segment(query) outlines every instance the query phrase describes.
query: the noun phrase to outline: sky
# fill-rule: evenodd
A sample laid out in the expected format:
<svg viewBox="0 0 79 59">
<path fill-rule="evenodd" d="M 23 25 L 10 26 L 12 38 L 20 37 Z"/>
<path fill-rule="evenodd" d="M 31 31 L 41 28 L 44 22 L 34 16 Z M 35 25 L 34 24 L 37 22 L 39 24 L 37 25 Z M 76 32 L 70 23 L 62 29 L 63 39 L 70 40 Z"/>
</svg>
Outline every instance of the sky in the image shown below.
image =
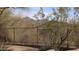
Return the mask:
<svg viewBox="0 0 79 59">
<path fill-rule="evenodd" d="M 35 14 L 41 9 L 38 7 L 31 7 L 29 11 L 17 9 L 15 11 L 15 9 L 11 11 L 15 14 L 18 15 L 20 15 L 27 16 L 32 18 L 34 15 Z M 43 10 L 45 15 L 49 15 L 48 14 L 53 12 L 51 8 L 52 7 L 44 7 Z"/>
<path fill-rule="evenodd" d="M 17 8 L 18 9 L 13 9 L 12 11 L 15 15 L 19 15 L 24 17 L 29 16 L 27 17 L 33 18 L 34 14 L 36 14 L 40 9 L 40 7 L 30 7 L 30 9 L 26 11 L 26 9 L 24 10 L 19 9 Z M 52 8 L 56 8 L 54 7 L 43 7 L 44 14 L 47 16 L 48 14 L 53 13 L 53 12 Z M 74 8 L 70 8 L 72 9 L 69 13 L 70 18 L 74 17 L 73 16 L 73 12 L 74 14 L 73 9 Z"/>
</svg>

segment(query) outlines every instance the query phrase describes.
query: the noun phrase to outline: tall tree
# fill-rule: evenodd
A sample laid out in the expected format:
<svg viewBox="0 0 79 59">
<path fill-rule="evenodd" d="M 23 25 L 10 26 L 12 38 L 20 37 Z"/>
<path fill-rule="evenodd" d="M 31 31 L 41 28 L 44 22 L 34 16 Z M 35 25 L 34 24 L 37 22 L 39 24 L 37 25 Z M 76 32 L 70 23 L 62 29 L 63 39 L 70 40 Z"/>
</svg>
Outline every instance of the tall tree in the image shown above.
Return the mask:
<svg viewBox="0 0 79 59">
<path fill-rule="evenodd" d="M 65 21 L 66 22 L 69 14 L 67 13 L 71 10 L 70 9 L 69 7 L 59 7 L 58 10 L 60 17 L 61 18 L 60 21 Z"/>
<path fill-rule="evenodd" d="M 37 12 L 38 13 L 33 16 L 38 20 L 40 20 L 44 19 L 45 15 L 43 9 L 43 7 L 40 7 L 39 11 Z"/>
</svg>

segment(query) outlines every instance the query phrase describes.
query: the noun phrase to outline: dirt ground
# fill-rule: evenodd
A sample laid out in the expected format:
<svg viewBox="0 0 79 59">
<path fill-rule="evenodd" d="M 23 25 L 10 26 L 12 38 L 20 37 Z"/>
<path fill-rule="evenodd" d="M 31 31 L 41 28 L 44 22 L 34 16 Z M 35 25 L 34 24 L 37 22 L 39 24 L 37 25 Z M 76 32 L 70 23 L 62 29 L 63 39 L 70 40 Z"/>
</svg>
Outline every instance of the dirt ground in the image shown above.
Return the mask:
<svg viewBox="0 0 79 59">
<path fill-rule="evenodd" d="M 67 51 L 79 51 L 79 47 L 78 49 L 70 50 Z"/>
<path fill-rule="evenodd" d="M 13 45 L 7 45 L 6 48 L 7 51 L 40 51 L 40 49 L 38 48 L 31 47 L 27 46 L 23 46 Z M 79 48 L 72 50 L 66 50 L 69 51 L 79 51 Z M 56 51 L 53 49 L 48 49 L 50 50 L 46 50 L 49 51 Z"/>
<path fill-rule="evenodd" d="M 26 46 L 22 46 L 12 45 L 8 45 L 7 48 L 8 51 L 39 51 L 39 49 L 37 48 L 30 47 Z"/>
<path fill-rule="evenodd" d="M 66 50 L 69 51 L 79 51 L 79 47 L 78 49 L 70 50 Z M 56 51 L 53 49 L 49 49 L 51 50 L 47 50 L 50 51 Z"/>
</svg>

